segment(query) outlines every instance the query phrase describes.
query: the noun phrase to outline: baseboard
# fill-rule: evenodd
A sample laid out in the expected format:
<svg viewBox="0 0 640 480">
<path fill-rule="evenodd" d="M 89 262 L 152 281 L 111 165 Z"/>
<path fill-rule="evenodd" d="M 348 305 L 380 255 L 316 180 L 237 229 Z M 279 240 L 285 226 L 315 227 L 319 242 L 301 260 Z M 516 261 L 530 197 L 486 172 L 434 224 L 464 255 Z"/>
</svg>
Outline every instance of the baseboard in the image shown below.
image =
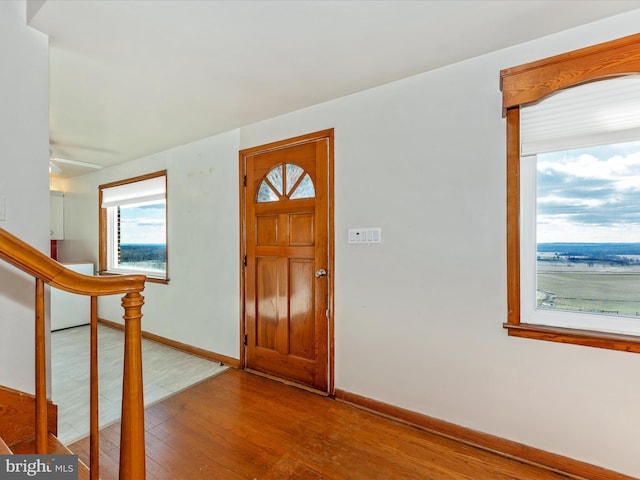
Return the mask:
<svg viewBox="0 0 640 480">
<path fill-rule="evenodd" d="M 581 480 L 638 480 L 638 479 L 593 465 L 495 436 L 474 430 L 441 420 L 365 397 L 337 389 L 335 393 L 335 399 L 384 417 L 405 423 L 437 435 L 443 436 L 496 454 L 540 467 Z"/>
<path fill-rule="evenodd" d="M 237 359 L 223 355 L 176 341 L 144 331 L 141 332 L 142 337 L 184 352 L 209 360 L 221 363 L 232 368 L 240 368 L 240 361 Z M 102 325 L 121 330 L 124 330 L 124 325 L 105 319 L 99 318 L 98 321 Z"/>
<path fill-rule="evenodd" d="M 12 448 L 19 444 L 31 441 L 35 438 L 35 396 L 16 390 L 0 386 L 0 436 L 9 447 Z M 57 413 L 57 406 L 50 401 L 47 402 L 47 417 L 48 431 L 57 436 L 57 426 L 58 422 Z"/>
</svg>

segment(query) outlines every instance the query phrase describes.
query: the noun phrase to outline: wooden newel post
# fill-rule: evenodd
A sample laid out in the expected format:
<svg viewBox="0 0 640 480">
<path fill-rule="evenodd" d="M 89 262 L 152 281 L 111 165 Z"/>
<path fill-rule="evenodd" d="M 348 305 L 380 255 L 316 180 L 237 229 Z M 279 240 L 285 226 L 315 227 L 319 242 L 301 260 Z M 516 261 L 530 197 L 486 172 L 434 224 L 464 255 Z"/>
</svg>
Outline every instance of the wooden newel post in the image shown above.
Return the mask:
<svg viewBox="0 0 640 480">
<path fill-rule="evenodd" d="M 124 358 L 123 389 L 120 448 L 120 463 L 119 480 L 145 480 L 145 443 L 143 386 L 142 365 L 141 329 L 142 307 L 145 298 L 139 293 L 129 293 L 122 298 L 122 305 L 124 309 L 125 331 Z"/>
</svg>

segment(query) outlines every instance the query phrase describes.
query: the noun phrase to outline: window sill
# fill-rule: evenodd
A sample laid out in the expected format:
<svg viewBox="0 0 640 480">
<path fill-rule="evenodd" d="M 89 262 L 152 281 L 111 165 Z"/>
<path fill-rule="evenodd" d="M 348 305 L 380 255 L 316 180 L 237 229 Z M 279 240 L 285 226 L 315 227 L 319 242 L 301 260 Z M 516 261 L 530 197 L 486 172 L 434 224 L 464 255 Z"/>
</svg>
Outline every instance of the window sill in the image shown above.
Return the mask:
<svg viewBox="0 0 640 480">
<path fill-rule="evenodd" d="M 97 273 L 100 276 L 110 276 L 133 275 L 146 275 L 146 282 L 152 283 L 165 284 L 169 284 L 169 280 L 161 277 L 154 277 L 144 273 L 140 272 L 126 272 L 128 273 L 118 272 L 101 271 Z"/>
<path fill-rule="evenodd" d="M 602 332 L 590 331 L 548 326 L 527 324 L 516 324 L 504 323 L 503 327 L 508 330 L 508 335 L 518 337 L 557 342 L 602 348 L 636 353 L 640 353 L 640 337 Z"/>
</svg>

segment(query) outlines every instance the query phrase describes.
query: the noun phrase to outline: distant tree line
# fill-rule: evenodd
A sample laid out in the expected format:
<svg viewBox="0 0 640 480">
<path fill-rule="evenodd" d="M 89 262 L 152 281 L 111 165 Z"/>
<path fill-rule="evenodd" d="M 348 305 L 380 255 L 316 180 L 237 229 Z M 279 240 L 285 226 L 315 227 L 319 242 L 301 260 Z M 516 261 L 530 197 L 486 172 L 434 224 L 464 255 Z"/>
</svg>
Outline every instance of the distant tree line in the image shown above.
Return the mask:
<svg viewBox="0 0 640 480">
<path fill-rule="evenodd" d="M 120 247 L 120 263 L 128 263 L 148 261 L 153 262 L 166 262 L 166 245 L 136 245 L 122 244 Z"/>
<path fill-rule="evenodd" d="M 637 265 L 640 261 L 627 257 L 616 255 L 610 255 L 604 254 L 589 256 L 576 256 L 561 254 L 557 254 L 552 257 L 537 256 L 537 260 L 541 262 L 547 262 L 552 263 L 559 262 L 588 264 L 589 266 L 593 266 L 596 264 L 603 264 L 624 266 Z"/>
</svg>

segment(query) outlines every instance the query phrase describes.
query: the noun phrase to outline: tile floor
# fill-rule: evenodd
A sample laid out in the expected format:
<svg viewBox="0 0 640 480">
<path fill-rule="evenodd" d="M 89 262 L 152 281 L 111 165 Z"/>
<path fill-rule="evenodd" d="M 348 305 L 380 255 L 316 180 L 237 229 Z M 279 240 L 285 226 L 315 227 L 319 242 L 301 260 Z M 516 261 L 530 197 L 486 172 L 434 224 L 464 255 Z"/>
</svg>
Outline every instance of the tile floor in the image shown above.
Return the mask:
<svg viewBox="0 0 640 480">
<path fill-rule="evenodd" d="M 87 436 L 89 432 L 89 326 L 81 326 L 53 332 L 51 336 L 52 368 L 52 400 L 58 407 L 58 437 L 66 445 Z M 227 369 L 218 363 L 191 355 L 149 340 L 143 339 L 143 371 L 145 407 Z M 99 410 L 101 428 L 120 419 L 123 361 L 123 331 L 99 325 L 98 338 L 99 360 Z"/>
</svg>

